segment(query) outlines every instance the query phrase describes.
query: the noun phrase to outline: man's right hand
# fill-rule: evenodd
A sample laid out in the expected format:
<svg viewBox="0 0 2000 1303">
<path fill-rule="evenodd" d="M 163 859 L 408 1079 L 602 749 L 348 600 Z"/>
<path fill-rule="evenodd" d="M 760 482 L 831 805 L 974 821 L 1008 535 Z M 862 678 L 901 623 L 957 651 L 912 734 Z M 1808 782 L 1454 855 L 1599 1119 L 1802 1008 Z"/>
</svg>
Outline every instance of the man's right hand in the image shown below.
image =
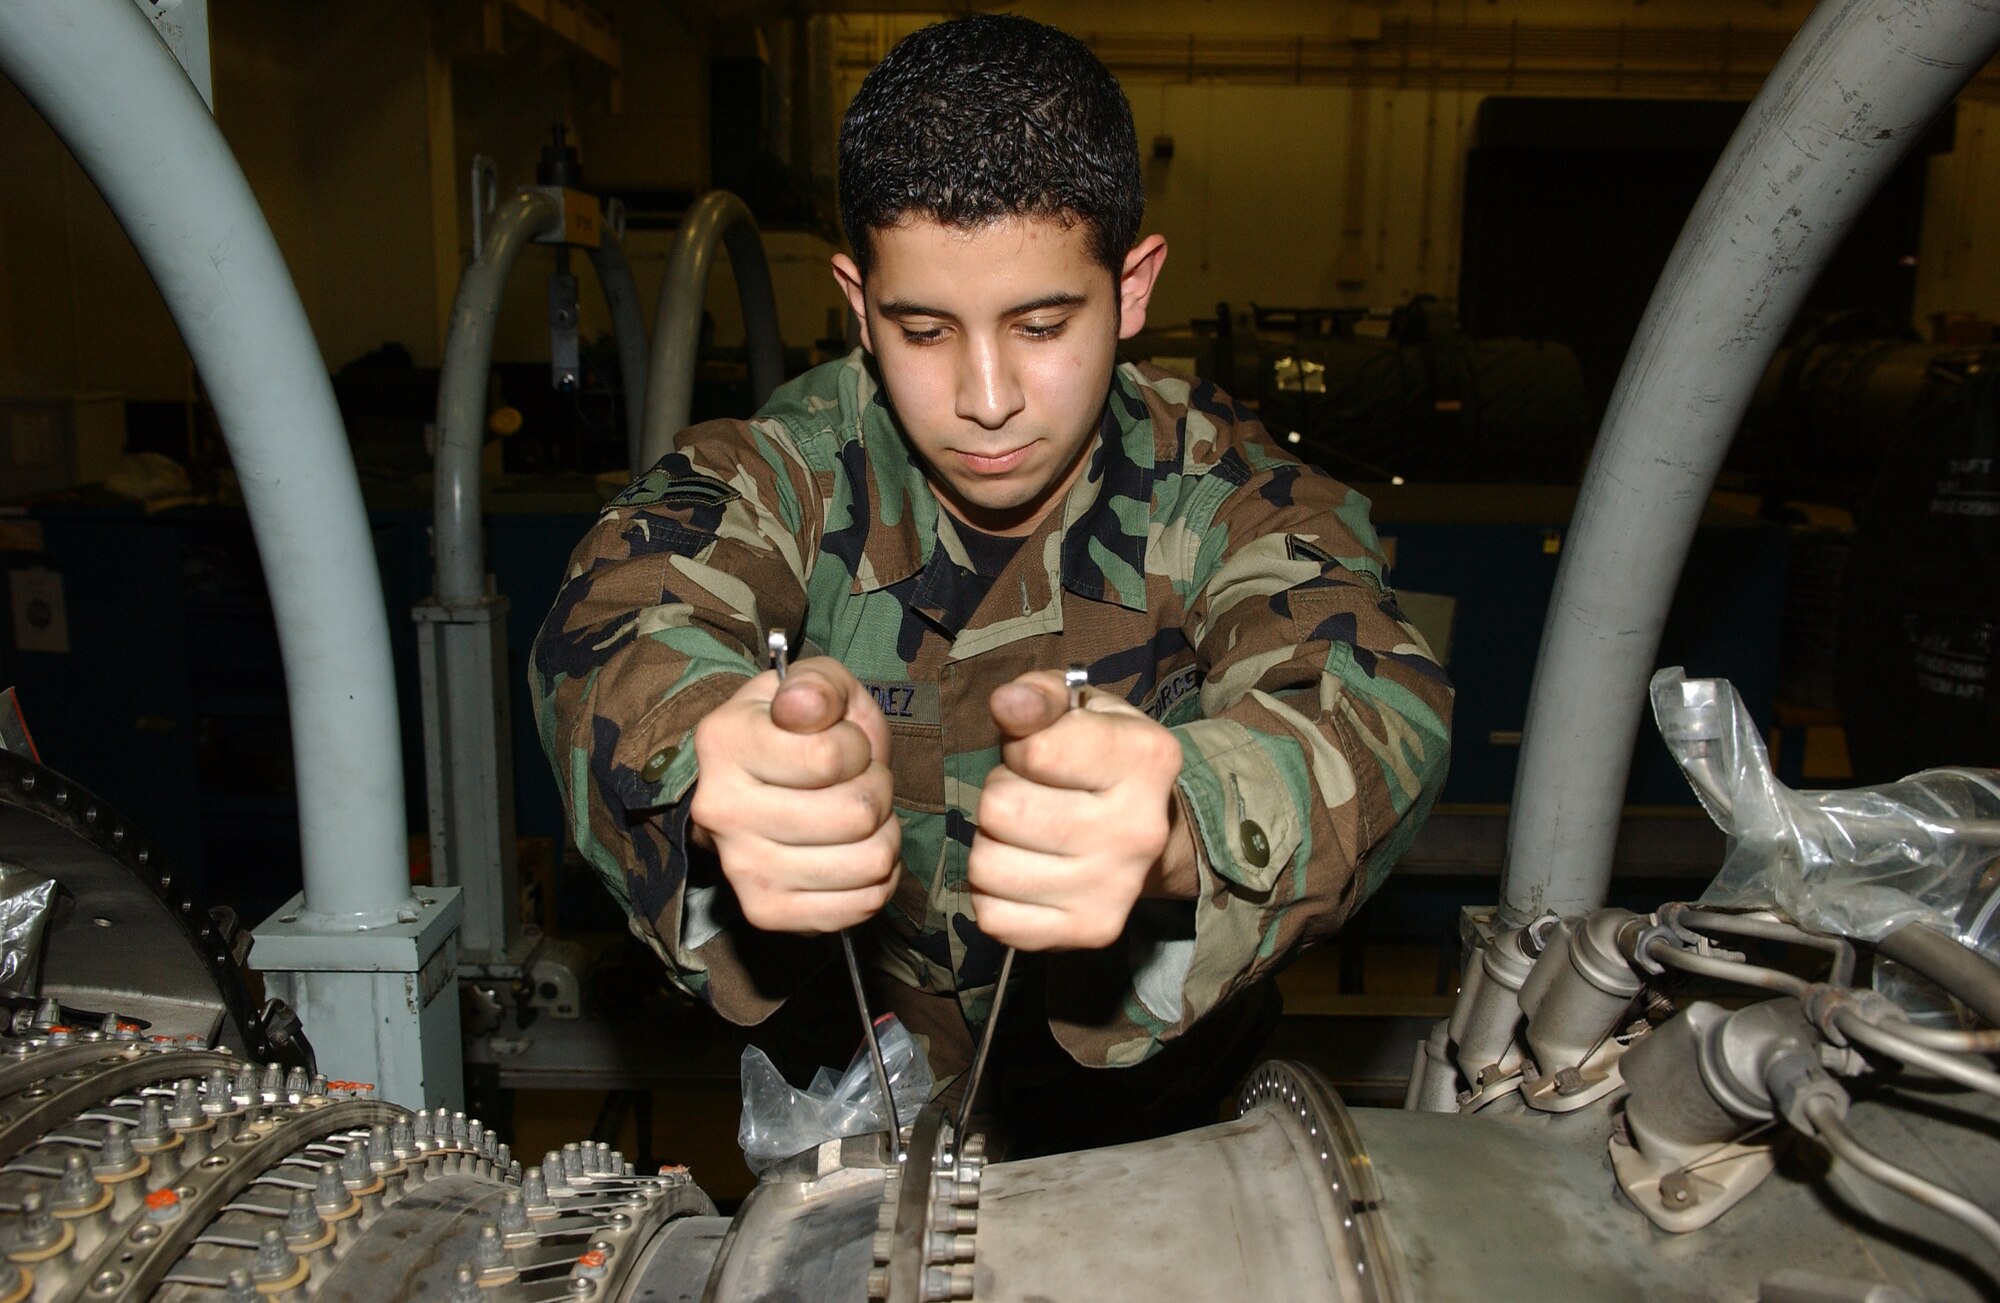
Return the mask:
<svg viewBox="0 0 2000 1303">
<path fill-rule="evenodd" d="M 699 769 L 691 804 L 691 840 L 715 851 L 747 921 L 763 930 L 807 934 L 831 932 L 863 922 L 887 904 L 898 877 L 901 827 L 893 812 L 888 728 L 871 695 L 839 661 L 814 657 L 792 666 L 782 687 L 771 670 L 756 676 L 697 726 L 694 742 Z"/>
</svg>

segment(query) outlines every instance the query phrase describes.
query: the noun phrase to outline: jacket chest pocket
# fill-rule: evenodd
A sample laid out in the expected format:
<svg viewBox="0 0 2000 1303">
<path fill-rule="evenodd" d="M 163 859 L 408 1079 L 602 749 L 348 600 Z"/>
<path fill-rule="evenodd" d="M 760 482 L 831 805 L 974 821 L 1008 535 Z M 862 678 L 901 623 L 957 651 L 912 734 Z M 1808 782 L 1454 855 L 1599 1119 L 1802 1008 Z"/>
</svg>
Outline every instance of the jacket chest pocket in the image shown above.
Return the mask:
<svg viewBox="0 0 2000 1303">
<path fill-rule="evenodd" d="M 949 955 L 935 955 L 918 940 L 935 916 L 938 895 L 948 874 L 940 860 L 944 853 L 943 836 L 945 820 L 942 729 L 940 724 L 890 720 L 889 725 L 895 808 L 905 818 L 903 852 L 904 870 L 892 900 L 892 909 L 906 920 L 909 936 L 927 956 L 949 968 Z"/>
<path fill-rule="evenodd" d="M 894 778 L 896 805 L 912 812 L 937 815 L 945 812 L 942 728 L 939 724 L 892 720 L 887 720 L 891 746 L 891 768 Z"/>
</svg>

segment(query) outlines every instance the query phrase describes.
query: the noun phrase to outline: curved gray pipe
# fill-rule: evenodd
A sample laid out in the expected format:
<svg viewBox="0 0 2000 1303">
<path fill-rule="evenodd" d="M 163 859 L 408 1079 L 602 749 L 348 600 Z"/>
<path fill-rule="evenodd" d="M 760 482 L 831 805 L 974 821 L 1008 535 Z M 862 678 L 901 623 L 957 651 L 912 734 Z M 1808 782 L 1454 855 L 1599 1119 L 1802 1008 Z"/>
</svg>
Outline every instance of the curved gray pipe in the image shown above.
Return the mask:
<svg viewBox="0 0 2000 1303">
<path fill-rule="evenodd" d="M 1516 927 L 1545 911 L 1579 915 L 1606 898 L 1629 762 L 1661 631 L 1698 518 L 1751 395 L 1802 299 L 1850 224 L 1927 125 L 2000 46 L 2000 6 L 1989 0 L 1825 0 L 1807 21 L 1757 96 L 1705 188 L 1654 293 L 1610 402 L 1564 549 L 1529 702 L 1502 889 L 1501 924 Z"/>
<path fill-rule="evenodd" d="M 434 493 L 435 596 L 442 603 L 478 601 L 485 596 L 485 567 L 481 526 L 481 465 L 495 319 L 509 274 L 524 248 L 538 236 L 554 231 L 562 219 L 558 201 L 538 190 L 524 190 L 501 202 L 479 256 L 463 274 L 454 301 L 439 382 Z"/>
<path fill-rule="evenodd" d="M 619 359 L 627 421 L 628 465 L 637 466 L 643 443 L 649 350 L 646 328 L 633 275 L 619 235 L 608 223 L 603 229 L 601 244 L 589 253 L 610 313 Z"/>
<path fill-rule="evenodd" d="M 1909 923 L 1885 935 L 1876 944 L 1877 952 L 1915 971 L 1955 997 L 1992 1025 L 2000 1028 L 2000 968 L 1950 934 L 1921 923 Z"/>
<path fill-rule="evenodd" d="M 198 92 L 132 0 L 5 0 L 0 3 L 0 67 L 44 116 L 103 195 L 154 279 L 187 344 L 213 403 L 241 486 L 270 592 L 285 671 L 298 787 L 306 908 L 316 926 L 357 928 L 390 922 L 410 900 L 400 735 L 385 609 L 374 545 L 348 443 L 325 367 L 291 278 L 255 197 Z"/>
<path fill-rule="evenodd" d="M 759 407 L 783 380 L 783 351 L 772 284 L 760 237 L 751 213 L 735 195 L 720 190 L 706 193 L 684 217 L 672 248 L 658 306 L 646 395 L 646 415 L 640 462 L 631 469 L 637 476 L 671 449 L 674 436 L 688 424 L 703 305 L 718 245 L 727 246 L 743 312 L 752 386 Z"/>
</svg>

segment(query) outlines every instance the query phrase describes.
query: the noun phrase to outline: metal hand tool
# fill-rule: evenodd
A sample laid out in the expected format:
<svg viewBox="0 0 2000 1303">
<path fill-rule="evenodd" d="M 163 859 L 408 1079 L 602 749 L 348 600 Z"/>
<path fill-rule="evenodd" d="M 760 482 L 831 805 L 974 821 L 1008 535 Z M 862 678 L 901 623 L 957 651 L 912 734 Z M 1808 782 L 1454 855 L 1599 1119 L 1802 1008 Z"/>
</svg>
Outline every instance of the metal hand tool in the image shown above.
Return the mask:
<svg viewBox="0 0 2000 1303">
<path fill-rule="evenodd" d="M 863 1024 L 864 1036 L 870 1055 L 875 1084 L 883 1100 L 892 1156 L 901 1154 L 901 1130 L 884 1058 L 863 984 L 849 929 L 842 929 L 839 937 L 849 977 Z M 782 630 L 774 629 L 768 632 L 767 641 L 770 663 L 781 685 L 785 682 L 788 664 L 788 637 Z"/>
<path fill-rule="evenodd" d="M 1016 951 L 1014 947 L 1008 946 L 1004 952 L 993 999 L 970 1072 L 965 1093 L 962 1098 L 955 1130 L 955 1143 L 962 1145 L 973 1106 L 979 1088 L 1006 992 Z M 1072 664 L 1065 670 L 1064 681 L 1068 696 L 1068 710 L 1082 709 L 1084 688 L 1088 685 L 1088 671 L 1083 665 Z"/>
</svg>

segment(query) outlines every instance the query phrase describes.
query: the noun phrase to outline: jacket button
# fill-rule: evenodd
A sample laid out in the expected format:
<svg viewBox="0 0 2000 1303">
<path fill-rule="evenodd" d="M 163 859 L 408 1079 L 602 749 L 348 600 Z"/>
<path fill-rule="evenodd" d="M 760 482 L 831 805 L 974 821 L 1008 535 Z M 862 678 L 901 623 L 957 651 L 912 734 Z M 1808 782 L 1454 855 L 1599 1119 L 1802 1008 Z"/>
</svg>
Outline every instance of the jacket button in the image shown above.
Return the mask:
<svg viewBox="0 0 2000 1303">
<path fill-rule="evenodd" d="M 677 749 L 669 747 L 655 753 L 646 761 L 640 772 L 642 779 L 649 783 L 658 783 L 677 755 Z"/>
<path fill-rule="evenodd" d="M 1266 833 L 1256 821 L 1246 820 L 1239 827 L 1240 848 L 1244 857 L 1252 866 L 1260 868 L 1267 866 L 1270 858 L 1270 846 Z"/>
</svg>

